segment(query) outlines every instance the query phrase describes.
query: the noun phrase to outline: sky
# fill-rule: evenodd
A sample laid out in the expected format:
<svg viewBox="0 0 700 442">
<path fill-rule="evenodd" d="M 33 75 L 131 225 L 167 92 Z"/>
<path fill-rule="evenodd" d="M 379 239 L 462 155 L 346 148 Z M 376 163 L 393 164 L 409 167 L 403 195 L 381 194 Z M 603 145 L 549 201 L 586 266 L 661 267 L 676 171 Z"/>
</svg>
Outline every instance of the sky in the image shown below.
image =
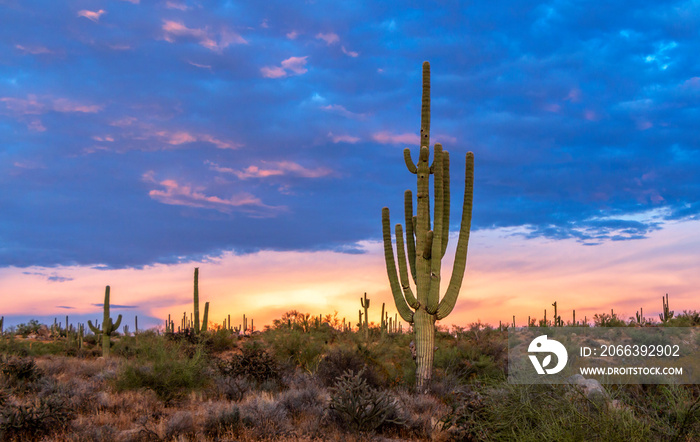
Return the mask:
<svg viewBox="0 0 700 442">
<path fill-rule="evenodd" d="M 459 228 L 466 151 L 475 152 L 474 210 L 466 276 L 455 311 L 441 323 L 447 325 L 539 317 L 556 299 L 566 321 L 574 308 L 580 318 L 613 309 L 628 318 L 642 306 L 648 318 L 662 310 L 659 297 L 669 292 L 672 310 L 697 309 L 700 253 L 700 137 L 696 128 L 700 115 L 700 5 L 699 1 L 663 2 L 457 2 L 278 1 L 88 0 L 48 1 L 0 0 L 0 295 L 6 324 L 71 315 L 76 321 L 100 317 L 104 286 L 112 286 L 113 315 L 139 316 L 141 325 L 159 325 L 168 313 L 178 317 L 191 309 L 192 271 L 199 266 L 202 301 L 210 301 L 213 321 L 246 315 L 262 325 L 292 309 L 356 319 L 364 291 L 373 301 L 369 320 L 378 321 L 382 301 L 394 312 L 381 247 L 381 208 L 388 205 L 394 223 L 403 221 L 403 191 L 417 185 L 403 163 L 403 148 L 418 151 L 422 61 L 431 61 L 431 142 L 440 142 L 451 154 L 453 237 Z M 453 253 L 447 253 L 443 267 L 447 278 Z"/>
</svg>

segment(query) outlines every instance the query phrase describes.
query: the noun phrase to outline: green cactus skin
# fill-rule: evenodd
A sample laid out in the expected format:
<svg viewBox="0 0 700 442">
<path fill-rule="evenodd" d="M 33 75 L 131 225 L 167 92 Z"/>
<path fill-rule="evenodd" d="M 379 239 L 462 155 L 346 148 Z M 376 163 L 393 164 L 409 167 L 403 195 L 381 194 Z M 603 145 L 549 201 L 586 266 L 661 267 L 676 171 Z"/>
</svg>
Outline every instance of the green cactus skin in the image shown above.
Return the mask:
<svg viewBox="0 0 700 442">
<path fill-rule="evenodd" d="M 117 330 L 122 320 L 122 314 L 118 315 L 117 321 L 114 324 L 110 316 L 110 286 L 106 286 L 103 308 L 104 313 L 102 326 L 101 329 L 96 325 L 94 326 L 90 320 L 88 320 L 88 325 L 91 330 L 96 335 L 102 334 L 102 341 L 103 357 L 109 357 L 110 349 L 110 337 L 111 333 Z"/>
<path fill-rule="evenodd" d="M 393 251 L 389 212 L 387 207 L 382 208 L 382 224 L 385 258 L 388 277 L 396 307 L 402 319 L 413 325 L 416 345 L 416 387 L 418 392 L 426 392 L 431 379 L 435 345 L 435 321 L 447 317 L 456 304 L 466 267 L 468 244 L 471 226 L 474 170 L 474 155 L 470 151 L 466 155 L 465 191 L 459 237 L 451 278 L 444 296 L 440 301 L 441 260 L 445 253 L 449 237 L 450 197 L 449 153 L 439 144 L 434 145 L 433 164 L 429 165 L 430 149 L 430 68 L 428 62 L 423 62 L 423 92 L 422 97 L 420 151 L 417 165 L 412 161 L 410 149 L 404 149 L 404 160 L 409 171 L 417 176 L 417 215 L 413 216 L 413 196 L 409 189 L 404 195 L 406 233 L 404 246 L 404 233 L 400 223 L 395 228 L 397 257 L 399 274 L 397 274 Z M 434 175 L 434 223 L 431 230 L 429 194 L 429 176 Z M 417 288 L 415 296 L 409 283 L 409 270 Z"/>
<path fill-rule="evenodd" d="M 369 337 L 369 331 L 368 310 L 370 305 L 370 301 L 367 297 L 366 291 L 364 294 L 364 298 L 360 298 L 361 304 L 361 305 L 364 309 L 364 322 L 363 326 L 365 338 L 366 341 Z"/>
<path fill-rule="evenodd" d="M 194 271 L 194 331 L 197 335 L 200 331 L 199 297 L 198 278 L 199 272 L 199 268 L 195 268 Z"/>
<path fill-rule="evenodd" d="M 659 316 L 662 322 L 664 323 L 671 319 L 674 315 L 674 311 L 670 311 L 669 307 L 668 294 L 666 294 L 665 300 L 663 296 L 662 295 L 663 311 Z"/>
<path fill-rule="evenodd" d="M 208 325 L 208 324 L 209 302 L 205 302 L 205 305 L 203 317 L 200 331 L 204 332 L 207 331 Z"/>
</svg>

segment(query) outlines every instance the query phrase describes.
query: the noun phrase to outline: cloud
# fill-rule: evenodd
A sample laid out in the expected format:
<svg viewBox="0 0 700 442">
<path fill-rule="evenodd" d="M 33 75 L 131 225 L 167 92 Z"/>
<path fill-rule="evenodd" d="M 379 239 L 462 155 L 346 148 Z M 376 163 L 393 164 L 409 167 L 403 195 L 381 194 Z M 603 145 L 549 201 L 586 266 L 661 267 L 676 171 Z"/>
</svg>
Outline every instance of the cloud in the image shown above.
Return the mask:
<svg viewBox="0 0 700 442">
<path fill-rule="evenodd" d="M 344 106 L 336 104 L 329 104 L 331 105 L 321 106 L 323 110 L 339 114 L 345 117 L 355 119 L 362 119 L 366 118 L 367 114 L 361 113 L 357 113 L 347 110 Z"/>
<path fill-rule="evenodd" d="M 47 48 L 43 46 L 27 46 L 16 44 L 15 48 L 27 54 L 36 55 L 48 54 L 52 54 L 53 52 Z"/>
<path fill-rule="evenodd" d="M 94 22 L 98 22 L 101 16 L 107 12 L 101 9 L 99 11 L 95 11 L 83 10 L 79 11 L 77 15 L 80 17 L 84 17 Z"/>
<path fill-rule="evenodd" d="M 140 0 L 120 0 L 122 1 L 129 2 L 133 4 L 139 4 L 140 2 Z"/>
<path fill-rule="evenodd" d="M 288 39 L 293 40 L 297 38 L 300 34 L 296 31 L 295 32 L 294 30 L 287 33 L 286 36 Z"/>
<path fill-rule="evenodd" d="M 267 177 L 288 175 L 306 178 L 318 178 L 330 175 L 334 172 L 327 168 L 321 167 L 313 169 L 304 167 L 297 163 L 288 161 L 262 161 L 262 166 L 258 166 L 252 165 L 242 170 L 238 170 L 221 166 L 212 162 L 208 161 L 204 163 L 209 165 L 210 169 L 223 173 L 232 174 L 243 180 L 251 178 L 267 178 Z"/>
<path fill-rule="evenodd" d="M 38 117 L 54 112 L 68 114 L 92 114 L 97 113 L 103 110 L 104 106 L 100 105 L 82 103 L 64 98 L 56 98 L 48 96 L 38 97 L 30 93 L 27 98 L 5 97 L 0 97 L 0 104 L 4 105 L 4 112 L 0 106 L 0 113 L 11 116 L 24 123 L 29 131 L 37 133 L 45 132 L 48 129 Z"/>
<path fill-rule="evenodd" d="M 281 206 L 275 207 L 266 205 L 258 198 L 247 192 L 239 192 L 227 198 L 211 195 L 206 195 L 204 186 L 181 185 L 175 179 L 168 179 L 156 182 L 153 171 L 149 171 L 142 176 L 144 182 L 157 184 L 163 189 L 154 189 L 149 191 L 149 196 L 153 199 L 164 204 L 184 206 L 198 208 L 213 209 L 225 213 L 231 213 L 235 211 L 247 212 L 260 216 L 273 216 L 285 208 Z"/>
<path fill-rule="evenodd" d="M 110 308 L 125 309 L 134 309 L 139 307 L 135 305 L 126 305 L 116 304 L 110 303 Z M 97 307 L 104 308 L 104 303 L 94 303 L 90 305 Z"/>
<path fill-rule="evenodd" d="M 36 276 L 40 276 L 44 278 L 50 282 L 66 282 L 71 281 L 75 278 L 70 277 L 66 277 L 60 276 L 56 273 L 48 274 L 44 272 L 33 272 L 23 271 L 22 274 Z"/>
<path fill-rule="evenodd" d="M 233 44 L 247 44 L 248 42 L 241 36 L 231 31 L 224 29 L 218 32 L 218 42 L 215 35 L 206 28 L 201 29 L 197 28 L 189 28 L 180 22 L 165 19 L 161 28 L 165 32 L 164 39 L 170 43 L 174 43 L 177 37 L 190 38 L 195 40 L 202 46 L 213 51 L 220 52 L 224 49 Z"/>
<path fill-rule="evenodd" d="M 308 55 L 303 57 L 291 57 L 282 61 L 280 66 L 266 66 L 260 69 L 263 77 L 270 78 L 282 78 L 292 74 L 299 75 L 303 74 L 307 72 L 306 66 Z"/>
<path fill-rule="evenodd" d="M 101 146 L 109 150 L 115 149 L 119 151 L 138 150 L 167 150 L 169 146 L 178 147 L 187 145 L 191 143 L 209 143 L 220 149 L 239 149 L 243 144 L 219 138 L 211 134 L 195 132 L 181 129 L 177 130 L 159 127 L 151 123 L 141 121 L 133 117 L 123 117 L 109 122 L 111 126 L 122 129 L 118 135 L 121 142 L 109 147 Z M 117 138 L 117 134 L 108 134 L 99 136 L 93 136 L 94 141 L 113 143 Z M 131 143 L 124 143 L 127 139 Z M 154 139 L 157 144 L 153 143 Z"/>
<path fill-rule="evenodd" d="M 283 67 L 277 66 L 273 66 L 271 67 L 267 66 L 260 69 L 263 76 L 267 78 L 279 78 L 286 77 L 287 73 Z"/>
<path fill-rule="evenodd" d="M 359 53 L 355 51 L 350 51 L 345 48 L 345 46 L 342 46 L 341 49 L 343 53 L 349 56 L 354 58 L 359 56 Z"/>
<path fill-rule="evenodd" d="M 372 138 L 376 141 L 383 144 L 407 144 L 418 145 L 420 141 L 419 135 L 412 133 L 395 134 L 387 131 L 382 131 L 372 135 Z"/>
<path fill-rule="evenodd" d="M 67 113 L 97 113 L 105 107 L 101 105 L 86 104 L 73 101 L 65 98 L 39 97 L 29 94 L 26 99 L 11 97 L 4 97 L 0 98 L 0 102 L 5 104 L 7 110 L 16 115 L 40 115 L 52 111 Z"/>
<path fill-rule="evenodd" d="M 296 74 L 302 74 L 307 72 L 306 66 L 308 55 L 303 57 L 291 57 L 282 61 L 281 65 L 285 70 L 290 71 Z"/>
<path fill-rule="evenodd" d="M 348 135 L 336 135 L 329 131 L 328 136 L 332 139 L 333 143 L 339 143 L 341 142 L 353 144 L 359 142 L 361 138 Z"/>
<path fill-rule="evenodd" d="M 340 40 L 338 35 L 334 33 L 318 33 L 314 38 L 319 39 L 325 41 L 327 45 L 331 45 L 336 43 Z"/>
<path fill-rule="evenodd" d="M 186 4 L 179 2 L 171 1 L 167 1 L 165 6 L 169 9 L 175 9 L 183 11 L 186 11 L 188 8 Z"/>
</svg>

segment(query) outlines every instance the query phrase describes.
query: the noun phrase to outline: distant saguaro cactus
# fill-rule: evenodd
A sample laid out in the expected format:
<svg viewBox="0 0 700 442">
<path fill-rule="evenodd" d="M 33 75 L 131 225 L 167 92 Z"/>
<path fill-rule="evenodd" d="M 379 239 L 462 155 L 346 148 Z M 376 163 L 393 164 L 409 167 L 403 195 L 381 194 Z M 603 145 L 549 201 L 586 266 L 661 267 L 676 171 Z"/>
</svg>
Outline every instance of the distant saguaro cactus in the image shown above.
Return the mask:
<svg viewBox="0 0 700 442">
<path fill-rule="evenodd" d="M 662 295 L 663 311 L 663 312 L 659 314 L 660 320 L 664 323 L 671 319 L 674 315 L 674 311 L 670 311 L 669 307 L 668 294 L 666 294 L 665 300 L 663 296 Z"/>
<path fill-rule="evenodd" d="M 466 266 L 468 243 L 471 225 L 474 170 L 474 156 L 472 152 L 466 153 L 465 192 L 459 238 L 451 278 L 444 296 L 440 301 L 441 260 L 445 254 L 449 236 L 450 194 L 449 155 L 440 144 L 434 144 L 433 163 L 429 164 L 430 148 L 430 67 L 428 62 L 424 62 L 420 141 L 420 151 L 417 165 L 412 161 L 410 149 L 404 149 L 404 160 L 409 171 L 417 176 L 417 215 L 413 215 L 413 199 L 411 191 L 407 190 L 404 195 L 406 233 L 405 238 L 406 245 L 404 250 L 404 233 L 400 223 L 395 228 L 397 256 L 400 279 L 397 273 L 393 250 L 389 211 L 387 207 L 382 208 L 382 229 L 387 273 L 396 307 L 402 318 L 413 325 L 416 345 L 416 387 L 418 392 L 426 392 L 431 379 L 435 344 L 435 321 L 445 318 L 453 310 L 459 294 Z M 430 175 L 434 176 L 434 214 L 432 227 L 431 222 L 429 197 Z M 416 296 L 410 287 L 408 269 L 416 286 Z"/>
<path fill-rule="evenodd" d="M 103 321 L 101 329 L 94 325 L 88 319 L 88 325 L 89 327 L 95 335 L 102 335 L 102 343 L 103 357 L 108 357 L 110 352 L 110 337 L 111 333 L 117 330 L 122 320 L 122 314 L 118 315 L 117 321 L 114 324 L 110 316 L 110 286 L 106 286 L 103 308 L 104 313 L 103 317 Z"/>
</svg>

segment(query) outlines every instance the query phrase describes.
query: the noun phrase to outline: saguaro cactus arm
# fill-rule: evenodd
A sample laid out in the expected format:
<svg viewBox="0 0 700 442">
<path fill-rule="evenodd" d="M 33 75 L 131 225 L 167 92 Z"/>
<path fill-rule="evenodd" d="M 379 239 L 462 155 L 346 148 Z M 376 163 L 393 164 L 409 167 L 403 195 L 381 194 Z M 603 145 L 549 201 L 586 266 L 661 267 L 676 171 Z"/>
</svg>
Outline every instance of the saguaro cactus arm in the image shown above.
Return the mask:
<svg viewBox="0 0 700 442">
<path fill-rule="evenodd" d="M 444 297 L 440 303 L 437 312 L 437 320 L 445 318 L 453 309 L 455 305 L 463 279 L 467 260 L 468 245 L 470 234 L 472 214 L 473 196 L 474 166 L 474 155 L 471 151 L 466 154 L 465 188 L 465 192 L 463 204 L 463 209 L 459 235 L 451 279 Z"/>
<path fill-rule="evenodd" d="M 382 210 L 382 215 L 383 237 L 386 267 L 392 293 L 398 312 L 405 321 L 413 324 L 413 311 L 409 308 L 398 280 L 396 268 L 394 261 L 393 246 L 392 247 L 390 224 L 389 209 L 385 206 Z M 399 265 L 401 265 L 401 261 L 399 258 Z"/>
</svg>

